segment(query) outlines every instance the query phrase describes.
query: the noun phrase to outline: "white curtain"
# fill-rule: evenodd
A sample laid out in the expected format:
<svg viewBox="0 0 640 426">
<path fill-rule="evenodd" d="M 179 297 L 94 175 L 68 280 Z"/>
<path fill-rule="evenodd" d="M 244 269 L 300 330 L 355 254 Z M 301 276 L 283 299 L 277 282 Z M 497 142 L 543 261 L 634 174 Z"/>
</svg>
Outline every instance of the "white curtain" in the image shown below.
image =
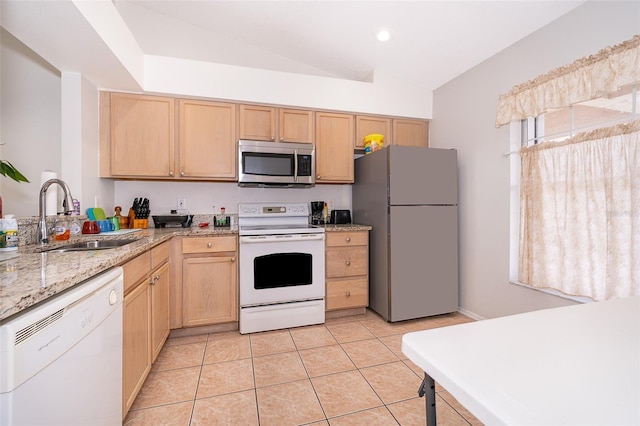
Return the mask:
<svg viewBox="0 0 640 426">
<path fill-rule="evenodd" d="M 519 278 L 520 282 L 539 288 L 554 288 L 566 294 L 585 296 L 598 301 L 640 295 L 640 119 L 629 124 L 602 129 L 579 135 L 565 142 L 546 142 L 522 149 Z"/>
<path fill-rule="evenodd" d="M 631 39 L 615 46 L 608 47 L 595 54 L 578 60 L 566 66 L 556 69 L 533 80 L 514 87 L 509 93 L 500 96 L 497 110 L 496 127 L 515 121 L 537 116 L 551 109 L 563 108 L 599 97 L 604 94 L 612 93 L 623 87 L 640 82 L 640 35 L 636 35 Z"/>
</svg>

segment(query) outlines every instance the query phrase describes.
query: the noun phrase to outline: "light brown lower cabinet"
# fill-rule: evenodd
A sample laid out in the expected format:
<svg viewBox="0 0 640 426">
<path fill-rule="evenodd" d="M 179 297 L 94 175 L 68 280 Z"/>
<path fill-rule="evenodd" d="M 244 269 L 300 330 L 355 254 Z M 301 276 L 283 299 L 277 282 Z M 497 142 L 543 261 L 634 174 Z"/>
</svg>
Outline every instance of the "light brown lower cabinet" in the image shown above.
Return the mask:
<svg viewBox="0 0 640 426">
<path fill-rule="evenodd" d="M 237 236 L 202 237 L 186 237 L 182 239 L 182 327 L 188 327 L 210 325 L 238 321 L 238 277 L 237 254 Z"/>
<path fill-rule="evenodd" d="M 169 262 L 169 246 L 167 242 L 153 248 L 147 252 L 140 255 L 123 265 L 124 273 L 123 340 L 123 419 L 131 407 L 169 333 L 169 291 L 170 285 Z"/>
<path fill-rule="evenodd" d="M 364 307 L 368 306 L 368 290 L 369 286 L 368 267 L 368 231 L 355 231 L 351 232 L 326 232 L 326 311 Z"/>
</svg>

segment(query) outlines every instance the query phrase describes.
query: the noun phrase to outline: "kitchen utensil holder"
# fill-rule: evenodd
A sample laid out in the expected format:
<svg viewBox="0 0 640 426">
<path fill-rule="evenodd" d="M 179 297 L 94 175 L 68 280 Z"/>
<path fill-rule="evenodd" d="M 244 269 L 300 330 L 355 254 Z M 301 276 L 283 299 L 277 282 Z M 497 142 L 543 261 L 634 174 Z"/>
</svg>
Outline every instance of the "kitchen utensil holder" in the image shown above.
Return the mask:
<svg viewBox="0 0 640 426">
<path fill-rule="evenodd" d="M 228 227 L 226 228 L 230 227 L 230 216 L 217 216 L 219 217 L 214 216 L 213 221 L 214 227 L 223 228 Z"/>
</svg>

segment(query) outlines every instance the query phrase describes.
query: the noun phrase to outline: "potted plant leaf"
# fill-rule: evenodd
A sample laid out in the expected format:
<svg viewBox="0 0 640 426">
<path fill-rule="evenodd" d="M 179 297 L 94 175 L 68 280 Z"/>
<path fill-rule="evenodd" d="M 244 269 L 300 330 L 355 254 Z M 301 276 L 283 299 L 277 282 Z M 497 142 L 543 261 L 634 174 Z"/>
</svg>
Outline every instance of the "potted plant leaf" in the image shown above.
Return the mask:
<svg viewBox="0 0 640 426">
<path fill-rule="evenodd" d="M 29 180 L 17 169 L 8 161 L 4 160 L 0 160 L 0 174 L 13 180 L 17 182 L 29 182 Z M 2 211 L 2 199 L 0 195 L 0 218 L 3 218 Z"/>
</svg>

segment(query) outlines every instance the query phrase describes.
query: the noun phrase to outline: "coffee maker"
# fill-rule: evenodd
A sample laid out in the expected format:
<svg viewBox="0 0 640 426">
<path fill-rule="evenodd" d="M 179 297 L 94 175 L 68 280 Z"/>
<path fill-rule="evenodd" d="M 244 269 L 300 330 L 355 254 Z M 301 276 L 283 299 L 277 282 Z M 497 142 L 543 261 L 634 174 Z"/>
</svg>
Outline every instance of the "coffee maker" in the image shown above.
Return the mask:
<svg viewBox="0 0 640 426">
<path fill-rule="evenodd" d="M 323 210 L 325 202 L 323 201 L 311 201 L 311 225 L 320 225 L 324 224 L 323 215 Z"/>
</svg>

